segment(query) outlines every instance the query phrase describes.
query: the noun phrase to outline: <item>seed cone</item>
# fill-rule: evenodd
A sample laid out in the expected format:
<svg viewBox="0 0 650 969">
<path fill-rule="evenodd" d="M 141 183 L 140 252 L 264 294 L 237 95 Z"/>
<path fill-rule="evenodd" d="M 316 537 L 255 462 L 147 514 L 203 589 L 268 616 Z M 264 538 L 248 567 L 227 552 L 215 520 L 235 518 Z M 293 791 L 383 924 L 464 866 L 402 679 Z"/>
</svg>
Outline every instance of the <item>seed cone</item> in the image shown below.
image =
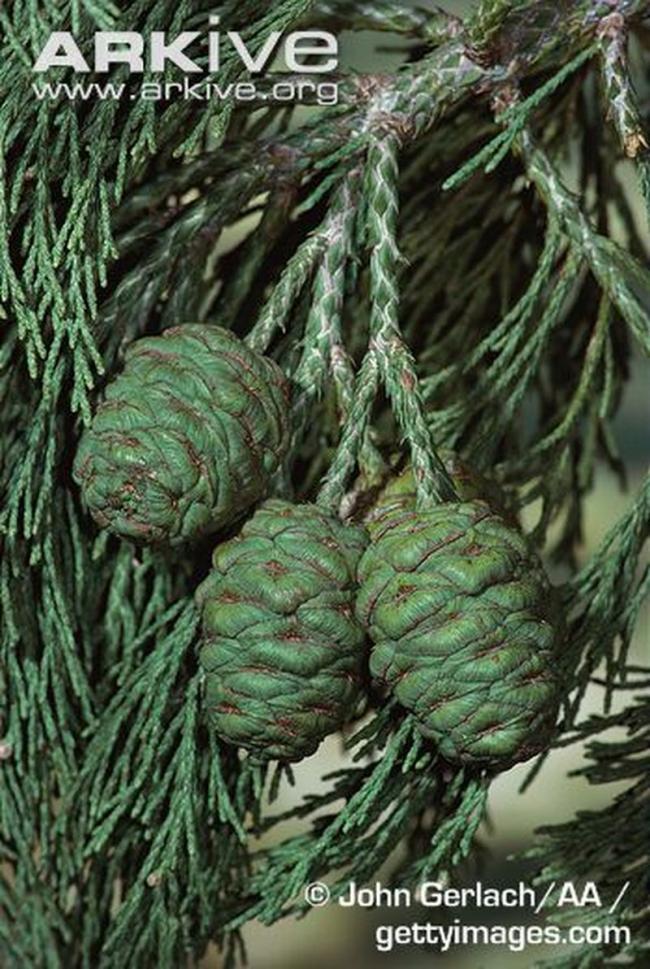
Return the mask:
<svg viewBox="0 0 650 969">
<path fill-rule="evenodd" d="M 372 542 L 359 562 L 357 614 L 373 640 L 370 663 L 371 675 L 393 692 L 401 704 L 414 714 L 423 734 L 435 740 L 441 752 L 449 761 L 476 763 L 502 769 L 532 756 L 549 745 L 557 710 L 558 685 L 554 671 L 554 655 L 559 633 L 551 588 L 541 565 L 522 535 L 482 501 L 443 504 L 429 511 L 395 510 L 371 528 Z"/>
<path fill-rule="evenodd" d="M 234 334 L 215 326 L 188 324 L 166 330 L 162 335 L 138 339 L 127 349 L 124 370 L 109 384 L 90 428 L 83 433 L 74 465 L 74 477 L 96 522 L 122 537 L 148 543 L 178 544 L 224 527 L 267 492 L 269 479 L 288 447 L 287 385 L 276 363 L 247 348 Z"/>
<path fill-rule="evenodd" d="M 297 760 L 314 752 L 324 737 L 339 728 L 351 715 L 359 698 L 365 662 L 364 633 L 354 616 L 355 576 L 357 563 L 368 539 L 363 528 L 346 526 L 314 505 L 295 505 L 285 501 L 269 500 L 258 509 L 236 538 L 216 547 L 212 571 L 196 595 L 202 612 L 204 644 L 199 658 L 206 675 L 206 699 L 211 718 L 223 739 L 252 751 L 259 759 Z"/>
<path fill-rule="evenodd" d="M 512 524 L 516 526 L 516 521 L 507 504 L 506 496 L 498 483 L 478 472 L 451 450 L 439 450 L 440 457 L 461 501 L 470 501 L 478 498 L 488 503 L 492 509 L 499 513 Z M 409 464 L 398 474 L 390 478 L 376 498 L 372 507 L 366 515 L 365 522 L 371 527 L 396 511 L 416 510 L 417 489 L 412 466 Z"/>
</svg>

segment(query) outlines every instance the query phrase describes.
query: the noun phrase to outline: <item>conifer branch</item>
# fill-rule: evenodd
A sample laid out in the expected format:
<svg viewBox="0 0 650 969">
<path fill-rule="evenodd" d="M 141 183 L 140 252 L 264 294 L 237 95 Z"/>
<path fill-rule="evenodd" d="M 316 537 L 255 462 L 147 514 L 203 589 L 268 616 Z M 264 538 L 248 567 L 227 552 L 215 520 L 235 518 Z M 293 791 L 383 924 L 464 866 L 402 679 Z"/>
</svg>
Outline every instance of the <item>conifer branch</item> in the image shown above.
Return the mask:
<svg viewBox="0 0 650 969">
<path fill-rule="evenodd" d="M 306 911 L 302 892 L 309 879 L 325 878 L 336 898 L 351 880 L 372 879 L 400 842 L 405 856 L 392 874 L 400 885 L 451 872 L 473 849 L 485 810 L 490 773 L 450 766 L 395 702 L 369 691 L 344 766 L 294 808 L 274 814 L 271 803 L 292 773 L 282 764 L 264 768 L 219 739 L 205 716 L 194 591 L 208 569 L 213 541 L 185 550 L 145 550 L 96 530 L 71 480 L 70 462 L 105 381 L 114 379 L 130 342 L 190 319 L 225 325 L 277 360 L 292 383 L 297 430 L 285 463 L 298 481 L 276 482 L 349 518 L 396 463 L 411 455 L 423 505 L 455 497 L 435 448 L 451 445 L 506 486 L 513 506 L 542 502 L 531 538 L 542 548 L 549 527 L 563 516 L 560 536 L 551 550 L 569 577 L 560 592 L 568 622 L 561 661 L 564 718 L 558 745 L 587 740 L 590 783 L 625 780 L 629 789 L 608 807 L 543 832 L 534 851 L 542 881 L 595 877 L 613 892 L 623 867 L 636 874 L 647 831 L 647 785 L 642 778 L 650 713 L 642 699 L 611 715 L 611 697 L 648 680 L 629 659 L 629 646 L 650 584 L 643 558 L 650 526 L 647 480 L 589 561 L 576 569 L 583 503 L 603 459 L 622 475 L 613 426 L 628 378 L 631 347 L 649 350 L 647 248 L 615 169 L 622 154 L 633 161 L 648 202 L 647 81 L 630 68 L 630 40 L 647 62 L 647 2 L 483 0 L 466 20 L 374 0 L 193 3 L 25 0 L 1 9 L 0 138 L 0 487 L 5 499 L 0 517 L 0 856 L 0 958 L 9 965 L 183 965 L 201 957 L 210 939 L 234 954 L 243 925 Z M 32 95 L 33 60 L 51 30 L 72 30 L 88 54 L 94 29 L 182 30 L 204 22 L 210 11 L 256 51 L 269 33 L 307 24 L 390 31 L 415 42 L 394 74 L 339 74 L 340 104 L 306 117 L 274 104 L 252 115 L 230 103 L 119 101 L 40 101 Z M 634 942 L 619 954 L 641 965 L 649 945 L 640 875 L 619 917 L 635 926 Z M 581 702 L 591 683 L 603 686 L 604 714 L 580 721 Z M 571 956 L 566 965 L 616 964 L 613 949 Z M 227 52 L 217 79 L 222 86 L 245 75 L 238 58 Z M 129 79 L 124 64 L 108 75 L 134 93 L 151 74 Z M 573 145 L 577 188 L 570 190 L 563 159 Z M 234 252 L 223 251 L 224 231 L 243 234 Z M 615 726 L 628 736 L 605 744 L 600 735 Z M 277 76 L 271 71 L 257 80 L 265 94 Z M 626 830 L 625 844 L 611 844 L 611 830 Z"/>
</svg>

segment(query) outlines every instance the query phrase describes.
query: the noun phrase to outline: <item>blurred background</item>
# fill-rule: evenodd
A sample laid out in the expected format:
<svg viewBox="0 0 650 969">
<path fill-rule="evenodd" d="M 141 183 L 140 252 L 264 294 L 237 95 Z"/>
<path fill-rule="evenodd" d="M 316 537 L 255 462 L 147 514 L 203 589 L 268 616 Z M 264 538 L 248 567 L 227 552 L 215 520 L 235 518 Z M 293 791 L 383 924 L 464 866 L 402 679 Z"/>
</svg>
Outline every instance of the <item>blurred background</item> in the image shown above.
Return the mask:
<svg viewBox="0 0 650 969">
<path fill-rule="evenodd" d="M 439 920 L 436 909 L 380 909 L 345 908 L 332 904 L 312 911 L 306 918 L 285 920 L 270 927 L 252 924 L 243 932 L 252 969 L 329 969 L 336 966 L 372 969 L 383 965 L 418 968 L 442 965 L 445 969 L 467 969 L 532 966 L 536 961 L 552 954 L 543 947 L 517 954 L 504 949 L 475 947 L 442 954 L 412 945 L 395 948 L 391 953 L 377 953 L 374 942 L 375 928 L 381 924 Z M 504 887 L 527 881 L 532 869 L 520 857 L 532 843 L 536 828 L 567 820 L 581 809 L 597 809 L 610 801 L 622 788 L 616 784 L 591 787 L 581 778 L 568 776 L 584 762 L 580 745 L 553 752 L 533 785 L 523 794 L 517 793 L 530 767 L 522 764 L 499 777 L 492 785 L 489 800 L 490 824 L 482 830 L 482 852 L 463 874 L 459 884 L 473 885 L 478 878 L 486 885 Z M 579 560 L 586 561 L 615 520 L 624 513 L 647 468 L 650 454 L 650 366 L 639 358 L 633 362 L 632 375 L 616 425 L 621 456 L 628 469 L 628 487 L 624 492 L 611 471 L 602 466 L 586 506 L 585 537 Z M 341 35 L 341 65 L 359 71 L 389 71 L 404 59 L 394 47 L 405 42 L 385 34 L 363 33 Z M 296 786 L 291 790 L 285 785 L 273 810 L 279 812 L 300 800 L 305 793 L 323 788 L 321 777 L 346 763 L 337 738 L 329 738 L 314 756 L 295 766 Z M 462 919 L 465 924 L 522 924 L 527 913 L 515 910 L 463 910 Z M 630 663 L 648 663 L 650 656 L 650 611 L 646 605 L 633 646 Z M 585 701 L 583 716 L 602 710 L 602 689 L 593 685 Z M 464 13 L 471 5 L 470 0 L 438 4 L 453 13 Z M 217 969 L 222 963 L 216 951 L 210 951 L 202 964 L 204 969 Z M 625 170 L 626 162 L 621 162 L 622 175 L 632 194 L 635 190 L 633 172 Z M 646 223 L 639 206 L 638 229 L 649 239 Z M 625 693 L 617 701 L 624 706 Z"/>
</svg>

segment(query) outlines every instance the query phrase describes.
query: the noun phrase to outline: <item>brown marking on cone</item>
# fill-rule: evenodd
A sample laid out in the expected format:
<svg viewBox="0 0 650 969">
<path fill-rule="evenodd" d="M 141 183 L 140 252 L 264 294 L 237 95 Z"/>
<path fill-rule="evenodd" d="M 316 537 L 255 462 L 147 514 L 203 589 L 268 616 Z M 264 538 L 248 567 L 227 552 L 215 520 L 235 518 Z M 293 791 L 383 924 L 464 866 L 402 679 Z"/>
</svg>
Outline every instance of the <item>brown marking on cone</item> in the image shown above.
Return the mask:
<svg viewBox="0 0 650 969">
<path fill-rule="evenodd" d="M 282 576 L 288 574 L 289 571 L 283 564 L 276 560 L 270 560 L 264 567 L 267 572 L 271 575 L 276 576 Z"/>
</svg>

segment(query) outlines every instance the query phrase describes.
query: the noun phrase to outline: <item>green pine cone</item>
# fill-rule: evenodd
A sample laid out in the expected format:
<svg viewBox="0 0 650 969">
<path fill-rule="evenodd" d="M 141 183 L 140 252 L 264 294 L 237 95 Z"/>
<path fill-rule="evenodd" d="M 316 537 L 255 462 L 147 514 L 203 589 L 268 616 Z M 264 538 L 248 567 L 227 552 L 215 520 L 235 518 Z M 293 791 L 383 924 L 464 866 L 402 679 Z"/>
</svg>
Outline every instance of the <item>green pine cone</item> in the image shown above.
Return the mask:
<svg viewBox="0 0 650 969">
<path fill-rule="evenodd" d="M 441 449 L 439 455 L 461 500 L 468 501 L 479 499 L 487 502 L 491 507 L 515 526 L 516 522 L 512 512 L 508 509 L 506 497 L 498 483 L 473 469 L 453 451 Z M 387 516 L 406 510 L 416 510 L 417 490 L 412 467 L 409 463 L 401 473 L 390 478 L 379 494 L 365 518 L 365 523 L 370 529 L 385 522 Z"/>
<path fill-rule="evenodd" d="M 549 744 L 555 721 L 559 691 L 553 665 L 559 629 L 552 591 L 542 567 L 523 536 L 481 501 L 445 504 L 425 512 L 406 510 L 387 516 L 382 526 L 373 528 L 372 542 L 359 563 L 357 613 L 373 640 L 370 664 L 372 677 L 392 690 L 400 703 L 415 715 L 423 735 L 433 738 L 446 759 L 502 768 L 531 757 Z"/>
<path fill-rule="evenodd" d="M 72 472 L 96 521 L 122 537 L 143 542 L 178 544 L 224 527 L 267 493 L 269 479 L 288 448 L 289 436 L 286 381 L 276 363 L 247 348 L 233 333 L 210 325 L 186 324 L 134 342 L 126 352 L 124 370 L 108 385 L 90 428 L 83 433 Z"/>
<path fill-rule="evenodd" d="M 265 502 L 234 539 L 216 547 L 212 571 L 196 594 L 202 612 L 204 644 L 199 657 L 206 676 L 206 700 L 214 724 L 224 740 L 252 751 L 259 759 L 297 760 L 314 752 L 323 738 L 340 727 L 353 712 L 360 695 L 365 659 L 365 636 L 354 615 L 356 565 L 368 539 L 363 528 L 346 526 L 314 505 L 296 505 L 276 499 Z"/>
</svg>

